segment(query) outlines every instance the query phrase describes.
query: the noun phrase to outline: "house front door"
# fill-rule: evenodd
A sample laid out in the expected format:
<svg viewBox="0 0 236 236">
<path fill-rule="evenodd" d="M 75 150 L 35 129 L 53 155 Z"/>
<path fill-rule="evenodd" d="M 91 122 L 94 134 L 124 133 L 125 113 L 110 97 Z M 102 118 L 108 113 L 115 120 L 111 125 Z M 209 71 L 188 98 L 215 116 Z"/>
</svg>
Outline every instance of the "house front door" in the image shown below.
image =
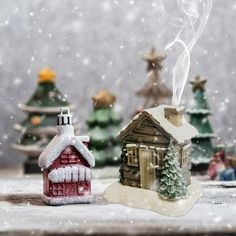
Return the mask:
<svg viewBox="0 0 236 236">
<path fill-rule="evenodd" d="M 66 196 L 72 196 L 76 195 L 76 185 L 73 183 L 67 183 L 66 188 Z"/>
<path fill-rule="evenodd" d="M 155 168 L 152 167 L 156 165 L 155 157 L 154 152 L 155 154 L 155 150 L 150 149 L 147 147 L 148 148 L 142 147 L 140 147 L 139 150 L 139 157 L 140 175 L 140 182 L 141 188 L 148 189 L 156 191 L 157 189 L 157 185 L 156 172 Z"/>
</svg>

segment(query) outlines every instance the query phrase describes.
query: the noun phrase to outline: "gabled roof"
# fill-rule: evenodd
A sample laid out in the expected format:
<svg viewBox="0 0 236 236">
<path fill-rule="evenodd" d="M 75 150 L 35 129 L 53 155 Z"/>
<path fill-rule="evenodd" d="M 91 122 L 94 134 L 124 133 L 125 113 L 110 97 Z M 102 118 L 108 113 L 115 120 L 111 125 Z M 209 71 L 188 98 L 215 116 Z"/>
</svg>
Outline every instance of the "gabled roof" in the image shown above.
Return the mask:
<svg viewBox="0 0 236 236">
<path fill-rule="evenodd" d="M 83 143 L 84 142 L 89 142 L 89 137 L 87 136 L 78 136 L 60 135 L 56 135 L 49 144 L 39 157 L 38 162 L 39 166 L 42 168 L 48 168 L 67 146 L 71 145 L 76 148 L 77 151 L 81 154 L 91 167 L 95 167 L 95 160 L 93 155 Z"/>
<path fill-rule="evenodd" d="M 190 124 L 183 118 L 184 119 L 183 124 L 182 126 L 177 126 L 173 125 L 170 121 L 165 118 L 164 113 L 164 109 L 167 108 L 171 108 L 171 106 L 164 105 L 160 105 L 160 106 L 144 110 L 138 114 L 118 133 L 118 139 L 122 141 L 129 132 L 136 127 L 141 119 L 145 116 L 147 116 L 154 124 L 160 126 L 166 133 L 169 138 L 173 138 L 177 143 L 181 144 L 189 140 L 198 134 L 198 133 L 197 129 Z"/>
</svg>

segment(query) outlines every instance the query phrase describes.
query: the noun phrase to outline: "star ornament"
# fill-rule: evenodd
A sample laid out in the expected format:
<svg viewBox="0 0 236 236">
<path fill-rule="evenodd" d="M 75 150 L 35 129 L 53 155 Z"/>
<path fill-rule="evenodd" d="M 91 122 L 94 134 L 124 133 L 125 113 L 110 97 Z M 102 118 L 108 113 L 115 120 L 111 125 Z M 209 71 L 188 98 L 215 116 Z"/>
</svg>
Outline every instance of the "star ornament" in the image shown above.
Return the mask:
<svg viewBox="0 0 236 236">
<path fill-rule="evenodd" d="M 197 75 L 195 79 L 195 80 L 189 82 L 192 84 L 192 89 L 194 93 L 197 89 L 204 90 L 205 90 L 205 85 L 207 81 L 207 80 L 199 75 Z"/>
<path fill-rule="evenodd" d="M 39 71 L 38 76 L 38 82 L 41 83 L 50 82 L 54 82 L 55 80 L 56 75 L 55 72 L 48 67 L 47 67 L 43 68 L 43 69 Z"/>
<path fill-rule="evenodd" d="M 95 109 L 99 108 L 103 108 L 112 107 L 116 100 L 116 97 L 111 93 L 107 90 L 100 90 L 97 94 L 92 97 L 94 103 L 94 107 Z"/>
<path fill-rule="evenodd" d="M 148 64 L 148 68 L 161 69 L 162 67 L 160 63 L 166 58 L 166 56 L 157 52 L 155 48 L 153 47 L 149 53 L 143 56 L 143 60 L 147 62 Z"/>
</svg>

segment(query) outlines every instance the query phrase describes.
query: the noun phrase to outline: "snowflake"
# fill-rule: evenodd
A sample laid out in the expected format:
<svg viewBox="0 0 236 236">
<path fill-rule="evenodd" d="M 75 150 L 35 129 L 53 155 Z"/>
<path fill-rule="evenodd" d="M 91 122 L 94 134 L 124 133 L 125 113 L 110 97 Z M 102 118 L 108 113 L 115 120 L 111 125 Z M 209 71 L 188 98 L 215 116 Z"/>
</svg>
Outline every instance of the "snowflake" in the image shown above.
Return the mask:
<svg viewBox="0 0 236 236">
<path fill-rule="evenodd" d="M 83 65 L 85 65 L 86 66 L 90 64 L 90 59 L 89 58 L 85 58 L 83 61 Z"/>
</svg>

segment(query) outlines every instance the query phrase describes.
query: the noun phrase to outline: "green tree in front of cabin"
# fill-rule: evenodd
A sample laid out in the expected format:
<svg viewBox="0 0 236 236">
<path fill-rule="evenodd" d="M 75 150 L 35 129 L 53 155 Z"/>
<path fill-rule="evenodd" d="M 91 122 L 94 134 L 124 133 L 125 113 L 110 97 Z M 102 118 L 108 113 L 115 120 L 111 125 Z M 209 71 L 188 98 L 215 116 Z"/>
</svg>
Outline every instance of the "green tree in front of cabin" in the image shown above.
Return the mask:
<svg viewBox="0 0 236 236">
<path fill-rule="evenodd" d="M 159 191 L 161 198 L 165 199 L 166 200 L 176 200 L 185 197 L 187 194 L 187 186 L 180 167 L 179 160 L 179 155 L 174 146 L 171 142 L 166 153 L 166 154 L 163 161 L 164 161 L 164 169 L 161 171 L 160 176 L 160 186 Z"/>
</svg>

